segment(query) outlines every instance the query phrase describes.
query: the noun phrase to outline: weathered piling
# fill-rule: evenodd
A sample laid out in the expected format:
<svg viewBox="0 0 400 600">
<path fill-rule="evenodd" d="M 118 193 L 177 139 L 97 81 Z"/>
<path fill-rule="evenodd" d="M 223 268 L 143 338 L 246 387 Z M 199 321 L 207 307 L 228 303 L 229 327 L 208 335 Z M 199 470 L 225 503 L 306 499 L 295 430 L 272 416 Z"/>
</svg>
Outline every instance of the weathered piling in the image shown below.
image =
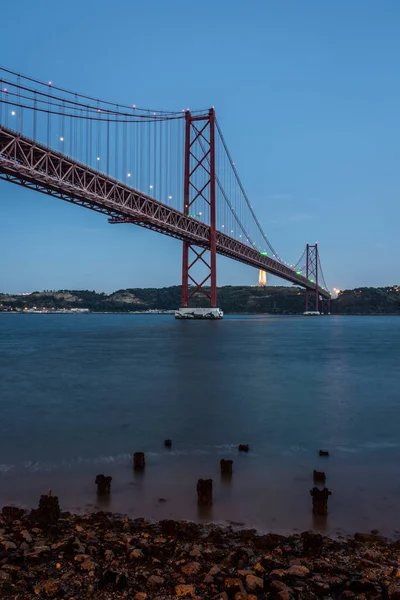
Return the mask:
<svg viewBox="0 0 400 600">
<path fill-rule="evenodd" d="M 231 460 L 221 459 L 220 464 L 220 468 L 221 474 L 230 475 L 232 474 L 232 470 L 233 460 Z"/>
<path fill-rule="evenodd" d="M 145 466 L 145 456 L 144 452 L 135 452 L 133 455 L 133 465 L 135 470 L 144 470 Z"/>
<path fill-rule="evenodd" d="M 332 493 L 325 487 L 322 491 L 316 487 L 309 491 L 312 497 L 313 511 L 313 515 L 326 516 L 328 513 L 328 498 Z"/>
<path fill-rule="evenodd" d="M 198 505 L 203 506 L 212 506 L 212 487 L 213 483 L 212 479 L 202 480 L 204 479 L 199 479 L 197 485 Z"/>
<path fill-rule="evenodd" d="M 97 486 L 97 491 L 98 495 L 106 495 L 110 494 L 111 485 L 112 477 L 110 476 L 106 476 L 103 474 L 98 474 L 95 479 L 95 483 Z"/>
</svg>

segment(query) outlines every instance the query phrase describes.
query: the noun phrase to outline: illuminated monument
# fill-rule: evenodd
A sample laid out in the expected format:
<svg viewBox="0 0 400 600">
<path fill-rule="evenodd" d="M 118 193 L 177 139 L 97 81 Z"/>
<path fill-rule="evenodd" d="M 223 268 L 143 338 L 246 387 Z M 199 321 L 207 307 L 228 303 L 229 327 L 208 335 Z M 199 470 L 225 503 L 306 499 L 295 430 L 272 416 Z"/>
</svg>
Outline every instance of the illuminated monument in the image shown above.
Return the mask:
<svg viewBox="0 0 400 600">
<path fill-rule="evenodd" d="M 259 275 L 258 286 L 261 287 L 265 287 L 267 284 L 267 275 L 266 271 L 260 270 L 259 271 Z"/>
</svg>

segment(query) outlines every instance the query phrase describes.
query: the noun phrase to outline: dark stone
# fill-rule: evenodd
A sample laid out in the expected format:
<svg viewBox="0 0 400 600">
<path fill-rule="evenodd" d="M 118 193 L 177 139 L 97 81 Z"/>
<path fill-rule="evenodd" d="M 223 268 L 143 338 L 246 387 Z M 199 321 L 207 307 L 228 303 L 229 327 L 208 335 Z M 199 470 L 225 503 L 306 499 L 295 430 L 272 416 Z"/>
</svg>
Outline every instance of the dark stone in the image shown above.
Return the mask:
<svg viewBox="0 0 400 600">
<path fill-rule="evenodd" d="M 230 460 L 221 459 L 220 464 L 220 469 L 222 474 L 232 474 L 232 468 L 233 462 L 234 461 Z"/>
<path fill-rule="evenodd" d="M 166 536 L 175 536 L 177 532 L 177 522 L 173 520 L 162 520 L 160 523 L 162 534 Z"/>
<path fill-rule="evenodd" d="M 325 472 L 321 471 L 314 470 L 313 473 L 313 479 L 315 483 L 325 483 L 326 479 L 326 477 Z"/>
<path fill-rule="evenodd" d="M 100 495 L 105 495 L 110 494 L 110 492 L 112 477 L 110 476 L 106 476 L 103 474 L 98 474 L 96 477 L 95 483 L 97 486 L 97 493 Z"/>
<path fill-rule="evenodd" d="M 107 588 L 120 590 L 126 587 L 128 579 L 125 573 L 112 569 L 106 569 L 102 574 L 99 579 L 99 588 Z"/>
<path fill-rule="evenodd" d="M 2 515 L 7 521 L 12 522 L 19 520 L 24 516 L 25 512 L 24 510 L 17 507 L 11 506 L 4 506 L 2 510 Z"/>
<path fill-rule="evenodd" d="M 164 442 L 165 447 L 171 448 L 170 447 L 172 446 L 172 442 L 171 439 L 166 439 Z"/>
<path fill-rule="evenodd" d="M 143 470 L 145 467 L 145 456 L 144 452 L 135 452 L 133 455 L 133 459 L 134 469 L 137 470 Z"/>
<path fill-rule="evenodd" d="M 46 524 L 51 525 L 57 522 L 60 517 L 61 512 L 60 507 L 57 496 L 52 496 L 50 491 L 45 495 L 40 497 L 38 510 L 37 515 L 40 521 Z"/>
<path fill-rule="evenodd" d="M 382 536 L 377 535 L 373 534 L 364 533 L 356 532 L 354 535 L 355 540 L 359 542 L 370 544 L 376 544 L 380 545 L 385 544 L 387 540 Z"/>
<path fill-rule="evenodd" d="M 328 457 L 329 455 L 329 451 L 319 450 L 319 456 L 321 456 Z"/>
<path fill-rule="evenodd" d="M 212 479 L 202 480 L 204 479 L 199 479 L 197 485 L 198 504 L 202 506 L 212 506 L 212 485 L 213 483 Z"/>
<path fill-rule="evenodd" d="M 312 497 L 313 509 L 313 515 L 326 516 L 328 513 L 328 498 L 332 493 L 325 487 L 322 491 L 316 487 L 309 491 Z"/>
<path fill-rule="evenodd" d="M 314 555 L 316 556 L 321 555 L 323 547 L 323 538 L 321 534 L 315 534 L 311 532 L 304 532 L 301 536 L 303 543 L 303 555 Z"/>
<path fill-rule="evenodd" d="M 181 522 L 177 524 L 178 526 L 178 538 L 183 539 L 188 541 L 192 541 L 196 539 L 200 534 L 200 527 L 198 524 L 191 522 Z"/>
<path fill-rule="evenodd" d="M 238 449 L 241 452 L 248 452 L 249 450 L 249 445 L 247 444 L 239 444 Z"/>
<path fill-rule="evenodd" d="M 264 550 L 272 550 L 277 547 L 285 541 L 285 537 L 279 534 L 269 533 L 269 534 L 258 536 L 256 536 L 254 540 L 254 544 L 257 549 Z"/>
</svg>

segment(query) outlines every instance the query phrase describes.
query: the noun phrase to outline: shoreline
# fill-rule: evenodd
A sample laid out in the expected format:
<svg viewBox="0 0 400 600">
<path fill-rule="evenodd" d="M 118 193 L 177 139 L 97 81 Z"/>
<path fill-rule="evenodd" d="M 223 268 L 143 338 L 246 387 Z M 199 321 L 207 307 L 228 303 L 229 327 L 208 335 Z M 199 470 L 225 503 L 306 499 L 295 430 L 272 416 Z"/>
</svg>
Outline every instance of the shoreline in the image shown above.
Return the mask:
<svg viewBox="0 0 400 600">
<path fill-rule="evenodd" d="M 72 311 L 69 312 L 58 309 L 54 311 L 18 311 L 12 310 L 0 311 L 0 315 L 5 314 L 12 314 L 19 315 L 26 314 L 31 315 L 35 314 L 58 315 L 73 315 L 77 316 L 98 315 L 121 315 L 154 316 L 174 316 L 175 310 L 156 311 L 152 312 L 143 311 L 91 311 L 79 313 Z M 247 316 L 294 317 L 301 317 L 306 316 L 302 313 L 274 313 L 262 312 L 258 313 L 242 312 L 225 312 L 223 316 Z M 376 317 L 399 317 L 400 313 L 335 313 L 333 312 L 329 314 L 322 314 L 319 316 L 326 317 L 332 316 L 337 317 L 363 317 L 367 316 Z"/>
<path fill-rule="evenodd" d="M 99 600 L 126 598 L 134 600 L 165 600 L 182 597 L 200 599 L 239 600 L 255 600 L 267 597 L 278 600 L 330 598 L 400 599 L 400 541 L 390 543 L 376 532 L 335 539 L 307 532 L 285 536 L 272 533 L 260 535 L 253 529 L 241 529 L 209 523 L 201 525 L 188 521 L 164 520 L 155 522 L 102 512 L 80 515 L 60 511 L 57 498 L 49 494 L 40 498 L 39 508 L 28 513 L 14 507 L 4 507 L 0 517 L 1 536 L 0 595 L 2 599 L 63 598 L 82 600 L 95 596 Z"/>
</svg>

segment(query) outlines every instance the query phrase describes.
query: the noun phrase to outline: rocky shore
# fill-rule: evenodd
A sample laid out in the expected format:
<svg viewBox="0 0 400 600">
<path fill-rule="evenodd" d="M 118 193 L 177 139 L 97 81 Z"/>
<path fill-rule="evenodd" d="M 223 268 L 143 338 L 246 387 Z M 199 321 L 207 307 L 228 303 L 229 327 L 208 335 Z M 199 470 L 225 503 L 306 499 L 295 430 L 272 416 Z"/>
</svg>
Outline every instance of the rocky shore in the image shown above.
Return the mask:
<svg viewBox="0 0 400 600">
<path fill-rule="evenodd" d="M 155 523 L 101 512 L 80 516 L 60 512 L 57 498 L 48 495 L 41 498 L 39 508 L 28 513 L 16 507 L 4 507 L 0 517 L 0 598 L 17 600 L 50 598 L 73 600 L 95 599 L 164 600 L 180 598 L 235 600 L 254 600 L 265 598 L 280 600 L 345 599 L 400 599 L 400 542 L 388 542 L 377 534 L 357 534 L 352 538 L 331 539 L 307 532 L 286 537 L 275 534 L 260 535 L 255 531 L 167 520 Z"/>
</svg>

